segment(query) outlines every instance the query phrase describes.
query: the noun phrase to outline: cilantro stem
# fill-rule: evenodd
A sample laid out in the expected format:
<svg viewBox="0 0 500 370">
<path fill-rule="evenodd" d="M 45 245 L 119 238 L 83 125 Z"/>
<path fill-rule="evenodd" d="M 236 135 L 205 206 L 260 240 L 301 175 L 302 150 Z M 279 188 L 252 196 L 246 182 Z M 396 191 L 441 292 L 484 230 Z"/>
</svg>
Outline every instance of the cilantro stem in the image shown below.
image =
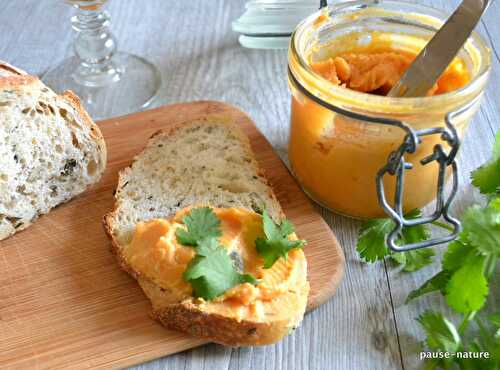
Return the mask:
<svg viewBox="0 0 500 370">
<path fill-rule="evenodd" d="M 474 317 L 476 315 L 477 311 L 469 311 L 464 317 L 458 329 L 459 334 L 462 336 L 469 323 Z"/>
<path fill-rule="evenodd" d="M 451 226 L 442 222 L 435 220 L 437 221 L 434 221 L 430 222 L 434 225 L 447 230 L 450 231 L 454 231 L 454 228 Z"/>
<path fill-rule="evenodd" d="M 495 255 L 491 254 L 486 257 L 484 273 L 488 281 L 493 275 L 495 270 L 497 259 Z"/>
<path fill-rule="evenodd" d="M 494 346 L 494 339 L 489 334 L 488 336 L 488 331 L 479 316 L 476 316 L 475 321 L 478 327 L 482 337 L 484 341 L 488 343 L 488 346 Z"/>
</svg>

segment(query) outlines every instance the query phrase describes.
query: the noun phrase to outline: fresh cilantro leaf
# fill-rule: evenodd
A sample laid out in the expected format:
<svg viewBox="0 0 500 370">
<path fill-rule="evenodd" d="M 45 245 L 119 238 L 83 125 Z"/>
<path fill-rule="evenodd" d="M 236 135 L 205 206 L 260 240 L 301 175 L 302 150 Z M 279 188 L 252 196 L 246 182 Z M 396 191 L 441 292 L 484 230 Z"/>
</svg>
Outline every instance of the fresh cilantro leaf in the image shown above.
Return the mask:
<svg viewBox="0 0 500 370">
<path fill-rule="evenodd" d="M 422 249 L 412 250 L 407 252 L 393 253 L 390 255 L 391 259 L 395 261 L 399 264 L 403 266 L 402 270 L 406 272 L 411 272 L 416 271 L 429 264 L 433 262 L 432 258 L 435 254 L 434 250 L 429 248 L 424 248 Z"/>
<path fill-rule="evenodd" d="M 190 263 L 183 274 L 184 280 L 190 282 L 193 288 L 194 296 L 203 298 L 206 300 L 210 300 L 222 294 L 232 287 L 246 282 L 256 284 L 257 280 L 252 275 L 239 273 L 234 266 L 232 260 L 224 247 L 220 245 L 215 238 L 206 238 L 198 242 L 197 254 Z"/>
<path fill-rule="evenodd" d="M 458 269 L 463 265 L 464 261 L 468 260 L 469 255 L 472 256 L 475 254 L 473 249 L 461 236 L 459 238 L 450 243 L 443 257 L 442 264 L 442 269 L 451 272 L 453 272 Z"/>
<path fill-rule="evenodd" d="M 429 349 L 446 351 L 451 352 L 455 352 L 459 348 L 461 341 L 459 334 L 455 326 L 440 313 L 431 311 L 427 311 L 418 317 L 417 321 L 420 323 L 427 335 L 427 339 L 426 342 Z"/>
<path fill-rule="evenodd" d="M 418 226 L 407 227 L 403 228 L 402 233 L 403 238 L 405 243 L 413 243 L 428 239 L 430 236 L 428 229 L 423 225 L 416 225 Z M 415 209 L 405 214 L 405 218 L 410 219 L 415 219 L 421 217 L 422 213 L 420 209 Z"/>
<path fill-rule="evenodd" d="M 390 256 L 392 260 L 394 260 L 403 266 L 403 271 L 408 272 L 416 271 L 432 263 L 432 258 L 435 254 L 433 249 L 429 248 L 423 248 L 405 252 L 392 252 Z M 423 225 L 418 225 L 416 226 L 406 227 L 402 229 L 401 236 L 402 242 L 406 244 L 416 243 L 425 240 L 429 239 L 430 235 L 429 230 Z M 419 209 L 416 209 L 405 215 L 406 218 L 411 219 L 419 217 L 423 215 Z"/>
<path fill-rule="evenodd" d="M 263 227 L 265 238 L 259 237 L 255 240 L 255 245 L 258 252 L 264 259 L 264 268 L 270 268 L 281 257 L 286 259 L 289 251 L 293 249 L 303 247 L 307 243 L 303 240 L 291 240 L 287 237 L 294 232 L 294 226 L 287 220 L 282 221 L 280 225 L 276 225 L 265 210 L 263 213 Z"/>
<path fill-rule="evenodd" d="M 211 208 L 207 207 L 199 207 L 191 210 L 183 219 L 186 229 L 177 229 L 176 234 L 178 242 L 182 244 L 195 247 L 196 251 L 196 255 L 191 261 L 183 274 L 183 279 L 191 284 L 194 296 L 203 298 L 207 300 L 215 298 L 236 285 L 246 282 L 256 284 L 257 280 L 252 276 L 248 274 L 242 274 L 237 271 L 231 258 L 228 254 L 226 248 L 220 245 L 217 239 L 222 233 L 219 220 Z"/>
<path fill-rule="evenodd" d="M 438 273 L 428 280 L 421 286 L 410 293 L 407 298 L 405 303 L 407 303 L 413 299 L 432 292 L 436 291 L 440 291 L 444 293 L 444 290 L 450 278 L 450 274 L 447 270 L 443 270 Z"/>
<path fill-rule="evenodd" d="M 403 271 L 409 272 L 416 271 L 429 264 L 432 263 L 432 258 L 435 254 L 433 249 L 427 248 L 423 248 L 401 253 L 396 252 L 391 253 L 390 258 L 403 266 Z M 420 226 L 407 227 L 403 228 L 402 237 L 404 243 L 415 243 L 420 241 L 429 239 L 429 233 L 426 227 L 419 225 Z M 419 218 L 420 214 L 414 216 Z"/>
<path fill-rule="evenodd" d="M 468 208 L 463 217 L 463 229 L 466 236 L 470 243 L 485 255 L 492 254 L 500 257 L 500 197 L 492 200 L 486 208 L 482 208 L 476 205 Z"/>
<path fill-rule="evenodd" d="M 264 259 L 264 268 L 271 268 L 275 262 L 277 260 L 281 257 L 286 259 L 289 251 L 295 248 L 303 247 L 305 241 L 299 240 L 277 239 L 273 240 L 269 240 L 259 237 L 255 242 L 256 248 L 258 252 Z"/>
<path fill-rule="evenodd" d="M 477 365 L 475 366 L 462 366 L 460 367 L 467 370 L 471 369 L 486 370 L 486 369 L 497 370 L 500 368 L 500 313 L 496 313 L 488 317 L 487 323 L 484 323 L 482 319 L 478 316 L 475 316 L 478 332 L 472 343 L 471 348 L 474 352 L 487 352 L 491 355 L 489 359 L 474 359 L 465 364 L 460 365 Z"/>
<path fill-rule="evenodd" d="M 472 172 L 472 184 L 477 187 L 478 187 L 481 193 L 491 195 L 500 193 L 500 130 L 496 136 L 496 140 L 493 149 L 493 154 L 491 160 L 484 164 L 476 170 Z"/>
<path fill-rule="evenodd" d="M 284 237 L 286 237 L 291 234 L 295 232 L 294 226 L 293 225 L 289 220 L 285 219 L 285 221 L 284 219 L 279 227 L 281 236 Z"/>
<path fill-rule="evenodd" d="M 267 238 L 271 240 L 277 239 L 284 238 L 291 234 L 295 231 L 292 223 L 288 220 L 283 220 L 280 225 L 275 224 L 269 215 L 267 211 L 263 211 L 263 226 L 264 232 Z"/>
<path fill-rule="evenodd" d="M 442 266 L 442 271 L 435 275 L 427 281 L 419 288 L 411 292 L 406 300 L 408 302 L 413 299 L 435 291 L 439 291 L 444 295 L 451 293 L 453 293 L 450 299 L 456 301 L 461 299 L 468 300 L 460 288 L 459 290 L 447 293 L 447 287 L 450 280 L 457 270 L 462 268 L 471 262 L 475 260 L 477 253 L 476 248 L 470 245 L 470 242 L 465 237 L 463 232 L 459 238 L 450 243 L 443 257 Z M 472 291 L 472 294 L 481 292 L 474 290 L 474 281 L 466 281 L 471 283 L 473 285 L 464 285 L 462 289 L 468 289 Z M 456 282 L 464 273 L 462 269 L 462 272 L 455 279 Z"/>
<path fill-rule="evenodd" d="M 403 267 L 403 271 L 409 272 L 418 270 L 428 264 L 432 263 L 432 258 L 435 254 L 432 249 L 422 249 L 405 252 L 394 252 L 390 251 L 385 242 L 385 236 L 393 229 L 394 225 L 393 221 L 389 219 L 377 219 L 367 221 L 362 225 L 359 234 L 357 246 L 357 250 L 361 258 L 368 262 L 374 262 L 378 260 L 382 260 L 387 256 Z M 402 230 L 400 243 L 408 244 L 417 242 L 428 239 L 430 235 L 427 228 L 423 225 L 406 227 Z M 406 218 L 413 219 L 421 216 L 421 212 L 417 209 L 412 211 L 405 215 Z"/>
<path fill-rule="evenodd" d="M 435 291 L 439 291 L 445 296 L 445 289 L 453 273 L 465 264 L 463 263 L 476 254 L 473 248 L 460 238 L 448 244 L 448 248 L 443 257 L 442 262 L 442 270 L 424 283 L 424 284 L 409 294 L 406 301 L 407 303 L 411 300 L 421 296 Z"/>
<path fill-rule="evenodd" d="M 367 262 L 374 262 L 378 260 L 383 260 L 390 252 L 385 242 L 385 235 L 389 233 L 393 229 L 394 225 L 390 219 L 375 219 L 373 220 L 369 220 L 364 222 L 361 227 L 358 236 L 358 240 L 356 249 L 360 257 Z"/>
<path fill-rule="evenodd" d="M 204 256 L 208 256 L 216 252 L 221 248 L 216 238 L 207 238 L 200 240 L 196 248 L 196 251 L 197 255 Z"/>
<path fill-rule="evenodd" d="M 183 221 L 186 226 L 187 230 L 179 228 L 176 231 L 177 240 L 181 245 L 195 246 L 203 239 L 212 237 L 216 238 L 222 235 L 222 232 L 220 228 L 220 221 L 210 207 L 199 207 L 191 210 L 183 219 Z"/>
<path fill-rule="evenodd" d="M 483 272 L 484 268 L 484 263 L 485 257 L 480 255 L 468 256 L 468 259 L 463 261 L 463 265 L 453 273 L 445 288 L 445 296 L 447 304 L 456 311 L 462 313 L 467 313 L 478 310 L 484 305 L 488 291 L 488 284 Z"/>
</svg>

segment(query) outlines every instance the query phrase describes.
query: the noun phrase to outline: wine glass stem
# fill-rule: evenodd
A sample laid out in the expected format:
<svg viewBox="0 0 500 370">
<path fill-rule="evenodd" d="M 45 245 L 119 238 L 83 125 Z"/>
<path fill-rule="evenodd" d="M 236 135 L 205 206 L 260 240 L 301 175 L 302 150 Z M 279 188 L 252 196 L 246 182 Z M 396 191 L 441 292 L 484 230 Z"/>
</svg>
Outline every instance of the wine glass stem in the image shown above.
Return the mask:
<svg viewBox="0 0 500 370">
<path fill-rule="evenodd" d="M 77 32 L 77 36 L 74 45 L 76 55 L 79 60 L 79 66 L 72 76 L 79 83 L 89 86 L 101 86 L 110 83 L 119 79 L 119 72 L 117 67 L 113 63 L 112 57 L 116 49 L 116 41 L 109 29 L 110 19 L 109 14 L 100 7 L 92 9 L 84 9 L 77 7 L 77 14 L 71 18 L 72 27 Z"/>
</svg>

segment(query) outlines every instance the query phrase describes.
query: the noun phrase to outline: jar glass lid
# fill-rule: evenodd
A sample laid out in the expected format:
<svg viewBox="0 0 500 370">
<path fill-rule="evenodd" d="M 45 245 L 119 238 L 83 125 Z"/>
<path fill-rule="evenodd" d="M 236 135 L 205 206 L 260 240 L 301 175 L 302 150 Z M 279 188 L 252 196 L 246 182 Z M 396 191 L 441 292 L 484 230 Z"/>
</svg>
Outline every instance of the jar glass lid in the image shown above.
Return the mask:
<svg viewBox="0 0 500 370">
<path fill-rule="evenodd" d="M 287 49 L 291 34 L 297 25 L 305 18 L 319 9 L 321 4 L 321 0 L 253 0 L 246 3 L 245 7 L 246 9 L 242 16 L 232 23 L 232 27 L 233 31 L 240 33 L 239 41 L 241 45 L 248 48 L 271 49 Z"/>
</svg>

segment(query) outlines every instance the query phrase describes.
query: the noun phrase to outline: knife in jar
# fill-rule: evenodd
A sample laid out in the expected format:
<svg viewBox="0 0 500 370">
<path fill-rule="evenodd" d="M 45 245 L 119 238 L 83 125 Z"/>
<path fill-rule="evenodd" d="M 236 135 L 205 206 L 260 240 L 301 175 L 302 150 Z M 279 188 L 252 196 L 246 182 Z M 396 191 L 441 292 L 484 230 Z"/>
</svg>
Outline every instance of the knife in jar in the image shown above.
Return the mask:
<svg viewBox="0 0 500 370">
<path fill-rule="evenodd" d="M 489 5 L 490 0 L 463 0 L 460 5 L 433 37 L 421 51 L 396 84 L 392 88 L 387 96 L 394 97 L 414 97 L 425 96 L 427 92 L 431 89 L 465 43 Z"/>
</svg>

